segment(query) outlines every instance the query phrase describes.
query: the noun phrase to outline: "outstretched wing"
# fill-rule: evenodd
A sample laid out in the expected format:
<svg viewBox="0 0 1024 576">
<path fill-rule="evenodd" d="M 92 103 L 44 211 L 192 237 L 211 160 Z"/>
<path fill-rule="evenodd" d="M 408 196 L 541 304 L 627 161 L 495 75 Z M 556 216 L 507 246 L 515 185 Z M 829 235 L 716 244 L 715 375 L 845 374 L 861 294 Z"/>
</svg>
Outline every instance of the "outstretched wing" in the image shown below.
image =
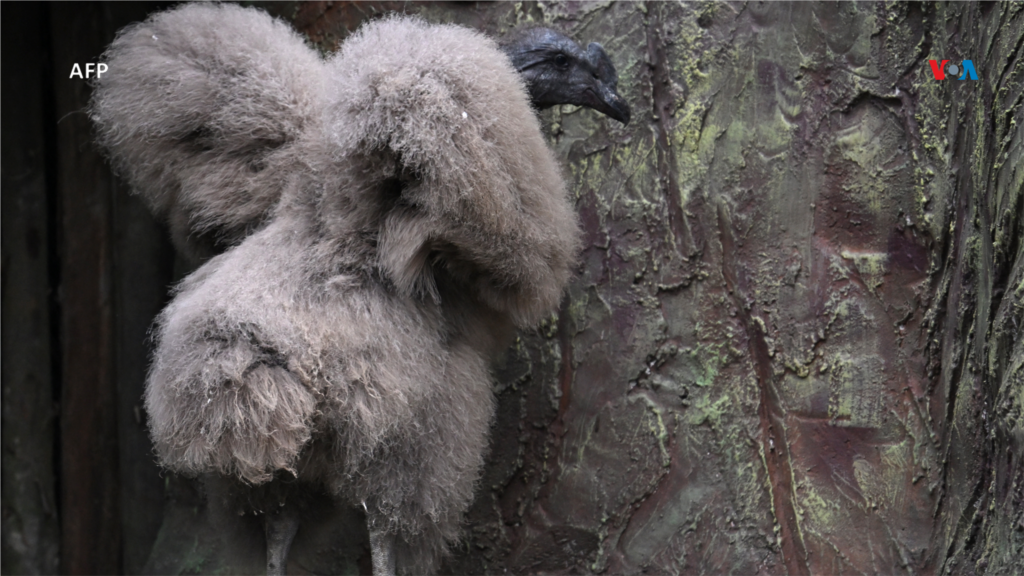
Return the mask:
<svg viewBox="0 0 1024 576">
<path fill-rule="evenodd" d="M 97 83 L 90 109 L 101 145 L 107 150 L 117 170 L 158 216 L 168 222 L 176 248 L 198 258 L 208 257 L 241 240 L 263 221 L 281 196 L 281 188 L 299 164 L 291 150 L 322 104 L 323 61 L 292 28 L 259 10 L 232 5 L 196 3 L 156 14 L 144 22 L 122 29 L 104 56 L 110 70 Z"/>
<path fill-rule="evenodd" d="M 495 309 L 507 313 L 521 326 L 531 326 L 558 304 L 579 244 L 579 227 L 555 158 L 544 140 L 521 77 L 492 40 L 471 30 L 451 25 L 431 25 L 415 19 L 391 18 L 369 23 L 348 39 L 328 64 L 329 97 L 324 121 L 333 150 L 347 154 L 352 163 L 360 155 L 377 158 L 384 166 L 378 178 L 393 177 L 402 182 L 401 197 L 382 219 L 377 249 L 380 268 L 400 291 L 435 293 L 431 276 L 439 267 L 462 285 L 471 286 L 476 297 Z M 373 190 L 371 170 L 360 169 L 361 186 L 327 186 L 348 195 L 357 189 Z M 354 198 L 344 206 L 368 205 L 368 198 Z"/>
</svg>

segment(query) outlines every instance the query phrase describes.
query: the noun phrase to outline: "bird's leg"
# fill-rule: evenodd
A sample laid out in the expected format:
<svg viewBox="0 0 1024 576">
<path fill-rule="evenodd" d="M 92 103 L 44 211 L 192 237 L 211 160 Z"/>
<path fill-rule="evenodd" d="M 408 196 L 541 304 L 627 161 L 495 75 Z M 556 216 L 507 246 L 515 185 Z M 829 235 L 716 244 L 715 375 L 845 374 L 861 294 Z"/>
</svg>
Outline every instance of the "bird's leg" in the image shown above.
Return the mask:
<svg viewBox="0 0 1024 576">
<path fill-rule="evenodd" d="M 373 570 L 373 576 L 396 576 L 395 535 L 387 532 L 371 528 L 369 531 L 371 550 L 371 555 Z"/>
<path fill-rule="evenodd" d="M 299 526 L 298 510 L 293 506 L 284 505 L 279 509 L 265 513 L 265 526 L 267 557 L 267 567 L 266 572 L 267 576 L 285 576 L 288 553 Z"/>
</svg>

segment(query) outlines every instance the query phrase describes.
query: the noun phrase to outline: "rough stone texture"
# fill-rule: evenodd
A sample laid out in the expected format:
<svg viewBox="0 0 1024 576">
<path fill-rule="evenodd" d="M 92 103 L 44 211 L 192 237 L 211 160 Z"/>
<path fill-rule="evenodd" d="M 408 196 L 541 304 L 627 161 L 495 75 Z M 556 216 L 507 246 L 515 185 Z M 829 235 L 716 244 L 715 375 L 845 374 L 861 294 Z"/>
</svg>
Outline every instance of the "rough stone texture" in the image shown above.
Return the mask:
<svg viewBox="0 0 1024 576">
<path fill-rule="evenodd" d="M 461 23 L 499 36 L 514 27 L 543 22 L 583 41 L 601 41 L 619 70 L 620 88 L 635 112 L 630 127 L 570 106 L 542 113 L 545 129 L 564 165 L 587 236 L 578 274 L 559 313 L 513 345 L 497 372 L 498 411 L 486 468 L 466 524 L 466 538 L 442 569 L 448 573 L 675 573 L 798 574 L 899 573 L 1003 574 L 1017 572 L 1024 553 L 1024 225 L 1024 3 L 934 4 L 872 3 L 429 3 L 278 2 L 260 5 L 292 21 L 322 52 L 330 52 L 364 20 L 390 10 L 418 13 L 429 20 Z M 257 573 L 264 567 L 259 519 L 207 504 L 195 483 L 168 476 L 163 524 L 145 570 L 157 573 Z M 288 568 L 291 573 L 368 573 L 368 543 L 360 512 L 335 508 L 325 500 L 298 532 Z M 973 59 L 980 81 L 934 80 L 927 59 Z M 5 371 L 5 470 L 8 397 Z"/>
</svg>

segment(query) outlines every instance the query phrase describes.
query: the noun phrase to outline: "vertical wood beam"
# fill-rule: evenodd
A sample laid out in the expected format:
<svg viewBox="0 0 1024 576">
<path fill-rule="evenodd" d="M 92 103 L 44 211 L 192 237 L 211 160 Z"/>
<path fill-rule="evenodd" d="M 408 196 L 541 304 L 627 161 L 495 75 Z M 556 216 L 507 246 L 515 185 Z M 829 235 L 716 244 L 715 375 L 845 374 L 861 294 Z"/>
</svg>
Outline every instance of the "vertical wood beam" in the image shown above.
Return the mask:
<svg viewBox="0 0 1024 576">
<path fill-rule="evenodd" d="M 43 3 L 19 3 L 4 6 L 2 61 L 5 85 L 17 88 L 5 91 L 2 103 L 2 211 L 2 347 L 3 351 L 2 374 L 2 549 L 0 571 L 5 574 L 52 574 L 58 570 L 59 524 L 56 495 L 54 375 L 50 364 L 56 352 L 52 350 L 50 270 L 51 242 L 50 211 L 52 203 L 47 196 L 53 182 L 48 170 L 47 121 L 52 122 L 48 91 L 46 30 L 49 24 Z"/>
<path fill-rule="evenodd" d="M 114 377 L 114 330 L 112 270 L 112 176 L 93 145 L 91 125 L 85 112 L 90 92 L 87 81 L 69 77 L 74 63 L 97 62 L 106 44 L 101 6 L 96 3 L 62 3 L 51 5 L 51 14 L 58 149 L 57 195 L 60 208 L 62 384 L 61 389 L 61 572 L 72 574 L 107 574 L 120 572 L 121 537 L 118 490 L 117 398 Z"/>
</svg>

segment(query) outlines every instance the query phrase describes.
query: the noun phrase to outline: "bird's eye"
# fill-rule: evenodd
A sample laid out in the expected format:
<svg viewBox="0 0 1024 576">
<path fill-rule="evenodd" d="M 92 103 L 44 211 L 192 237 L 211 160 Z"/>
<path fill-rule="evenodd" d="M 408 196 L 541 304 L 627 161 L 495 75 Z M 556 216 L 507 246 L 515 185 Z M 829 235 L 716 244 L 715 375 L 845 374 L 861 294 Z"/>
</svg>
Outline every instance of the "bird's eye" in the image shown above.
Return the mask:
<svg viewBox="0 0 1024 576">
<path fill-rule="evenodd" d="M 560 68 L 566 68 L 569 64 L 569 60 L 567 56 L 563 54 L 559 54 L 555 56 L 554 61 L 555 65 Z"/>
</svg>

